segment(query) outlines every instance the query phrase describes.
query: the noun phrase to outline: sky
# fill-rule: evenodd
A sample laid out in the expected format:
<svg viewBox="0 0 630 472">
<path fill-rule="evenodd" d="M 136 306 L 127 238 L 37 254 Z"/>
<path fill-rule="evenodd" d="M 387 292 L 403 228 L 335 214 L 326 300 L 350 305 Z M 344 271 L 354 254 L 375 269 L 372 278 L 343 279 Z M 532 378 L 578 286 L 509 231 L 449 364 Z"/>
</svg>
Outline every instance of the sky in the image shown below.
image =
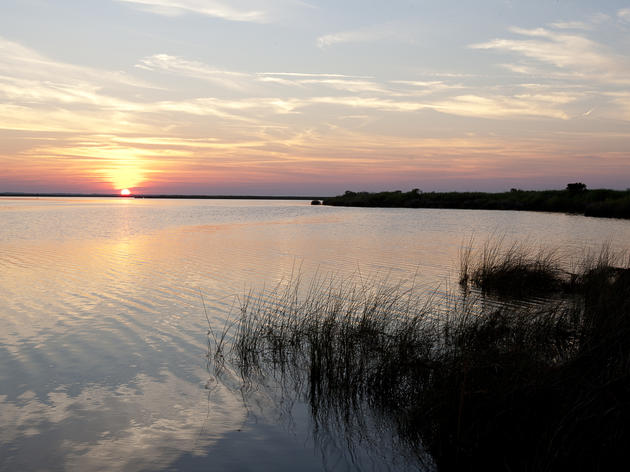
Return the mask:
<svg viewBox="0 0 630 472">
<path fill-rule="evenodd" d="M 568 182 L 585 182 L 589 188 L 630 188 L 630 1 L 536 0 L 483 0 L 469 1 L 379 0 L 2 0 L 0 7 L 0 192 L 118 192 L 126 187 L 137 193 L 284 195 L 330 196 L 349 190 L 493 191 L 564 188 Z"/>
</svg>

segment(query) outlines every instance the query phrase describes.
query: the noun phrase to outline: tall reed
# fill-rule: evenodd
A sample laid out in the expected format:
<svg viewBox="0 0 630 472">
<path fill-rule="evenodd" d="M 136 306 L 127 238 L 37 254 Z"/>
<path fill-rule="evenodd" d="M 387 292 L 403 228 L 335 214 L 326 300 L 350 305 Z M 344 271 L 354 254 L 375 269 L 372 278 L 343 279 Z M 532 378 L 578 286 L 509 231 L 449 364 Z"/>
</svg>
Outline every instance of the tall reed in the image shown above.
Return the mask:
<svg viewBox="0 0 630 472">
<path fill-rule="evenodd" d="M 580 271 L 567 272 L 554 251 L 526 252 L 523 246 L 508 246 L 505 251 L 489 245 L 482 248 L 478 261 L 464 254 L 466 276 L 473 283 L 483 283 L 489 278 L 523 278 L 523 268 L 535 274 L 535 279 L 527 279 L 527 290 L 546 288 L 551 280 L 574 289 L 566 298 L 535 305 L 487 304 L 483 300 L 452 296 L 438 301 L 418 293 L 412 285 L 320 279 L 304 289 L 298 281 L 268 294 L 248 295 L 243 302 L 234 343 L 236 361 L 244 379 L 272 372 L 291 384 L 297 395 L 306 399 L 316 424 L 333 424 L 347 432 L 363 424 L 357 418 L 368 414 L 383 420 L 424 466 L 448 470 L 607 470 L 618 460 L 628 460 L 630 396 L 630 265 L 615 266 L 609 248 L 585 257 L 575 265 Z"/>
</svg>

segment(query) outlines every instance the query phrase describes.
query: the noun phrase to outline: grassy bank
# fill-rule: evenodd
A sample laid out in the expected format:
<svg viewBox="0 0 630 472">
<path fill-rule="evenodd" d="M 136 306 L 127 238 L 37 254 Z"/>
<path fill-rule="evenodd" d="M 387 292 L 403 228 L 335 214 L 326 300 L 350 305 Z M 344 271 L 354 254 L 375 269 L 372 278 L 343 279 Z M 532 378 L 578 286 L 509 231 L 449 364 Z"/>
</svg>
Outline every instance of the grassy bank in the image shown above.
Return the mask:
<svg viewBox="0 0 630 472">
<path fill-rule="evenodd" d="M 506 251 L 487 247 L 485 253 L 463 255 L 462 282 L 482 286 L 491 277 L 495 285 L 514 276 L 507 268 L 536 272 L 536 277 L 526 278 L 527 291 L 538 291 L 541 281 L 556 280 L 559 291 L 571 285 L 571 294 L 558 301 L 533 306 L 488 304 L 460 297 L 437 304 L 416 295 L 412 287 L 384 284 L 316 283 L 306 291 L 293 283 L 269 297 L 249 297 L 243 303 L 233 351 L 244 379 L 264 375 L 279 376 L 309 403 L 315 424 L 332 426 L 350 437 L 356 433 L 363 437 L 361 417 L 377 417 L 423 464 L 443 470 L 612 470 L 618 459 L 624 464 L 628 457 L 630 406 L 630 273 L 626 267 L 613 267 L 610 251 L 583 258 L 570 273 L 560 266 L 553 252 L 525 253 L 514 248 Z"/>
<path fill-rule="evenodd" d="M 614 251 L 606 244 L 597 252 L 584 253 L 581 258 L 564 263 L 564 258 L 558 249 L 538 248 L 522 243 L 503 244 L 502 240 L 493 241 L 487 241 L 474 255 L 470 247 L 460 250 L 460 285 L 472 285 L 489 294 L 512 298 L 533 297 L 544 297 L 555 294 L 566 295 L 575 294 L 583 296 L 591 286 L 599 286 L 627 276 L 630 265 L 630 255 Z"/>
<path fill-rule="evenodd" d="M 509 192 L 495 193 L 471 192 L 421 192 L 416 189 L 408 192 L 397 191 L 372 193 L 347 191 L 344 195 L 324 199 L 322 204 L 338 206 L 427 208 L 505 210 L 519 210 L 576 213 L 588 216 L 623 218 L 630 218 L 630 190 L 622 191 L 599 189 L 590 190 L 584 189 L 575 190 L 571 186 L 570 189 L 562 190 L 534 191 L 514 190 Z"/>
</svg>

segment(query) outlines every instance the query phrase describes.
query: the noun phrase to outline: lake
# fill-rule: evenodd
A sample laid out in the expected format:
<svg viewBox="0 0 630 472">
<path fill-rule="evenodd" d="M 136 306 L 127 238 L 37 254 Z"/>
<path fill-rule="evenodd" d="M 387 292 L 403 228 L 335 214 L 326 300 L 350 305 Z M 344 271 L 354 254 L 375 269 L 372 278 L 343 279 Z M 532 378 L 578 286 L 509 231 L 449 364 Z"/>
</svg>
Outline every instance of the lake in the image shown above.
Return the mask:
<svg viewBox="0 0 630 472">
<path fill-rule="evenodd" d="M 308 201 L 131 199 L 127 198 L 6 198 L 0 198 L 0 470 L 355 470 L 412 469 L 415 465 L 398 458 L 385 437 L 377 455 L 369 443 L 349 452 L 334 434 L 314 433 L 306 406 L 297 401 L 288 408 L 274 404 L 273 385 L 243 388 L 235 379 L 216 380 L 207 366 L 208 320 L 217 331 L 236 318 L 245 293 L 260 293 L 299 274 L 307 282 L 316 276 L 372 280 L 414 280 L 416 288 L 429 294 L 456 292 L 459 249 L 472 238 L 479 244 L 491 237 L 530 241 L 561 249 L 567 258 L 606 243 L 623 250 L 630 239 L 630 221 L 547 213 L 418 209 L 372 209 L 311 206 Z"/>
</svg>

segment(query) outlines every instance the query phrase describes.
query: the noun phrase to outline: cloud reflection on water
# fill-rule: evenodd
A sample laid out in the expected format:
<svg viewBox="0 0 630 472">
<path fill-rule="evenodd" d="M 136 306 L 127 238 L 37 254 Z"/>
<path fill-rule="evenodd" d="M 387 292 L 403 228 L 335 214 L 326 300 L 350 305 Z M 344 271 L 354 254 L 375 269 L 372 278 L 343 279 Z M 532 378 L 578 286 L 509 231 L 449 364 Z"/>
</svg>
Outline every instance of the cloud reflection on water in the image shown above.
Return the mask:
<svg viewBox="0 0 630 472">
<path fill-rule="evenodd" d="M 183 380 L 165 370 L 159 380 L 143 374 L 137 376 L 132 383 L 110 388 L 99 385 L 87 385 L 77 396 L 71 396 L 60 386 L 42 401 L 31 391 L 27 391 L 15 401 L 8 401 L 4 396 L 0 402 L 5 427 L 0 432 L 2 444 L 20 444 L 19 448 L 11 448 L 5 456 L 3 468 L 17 470 L 49 469 L 75 471 L 96 470 L 107 468 L 122 470 L 164 468 L 184 452 L 203 456 L 210 445 L 225 433 L 241 429 L 247 413 L 236 396 L 220 386 L 213 390 L 213 402 L 209 405 L 204 391 L 196 384 Z M 41 449 L 36 459 L 31 454 L 33 448 Z"/>
</svg>

